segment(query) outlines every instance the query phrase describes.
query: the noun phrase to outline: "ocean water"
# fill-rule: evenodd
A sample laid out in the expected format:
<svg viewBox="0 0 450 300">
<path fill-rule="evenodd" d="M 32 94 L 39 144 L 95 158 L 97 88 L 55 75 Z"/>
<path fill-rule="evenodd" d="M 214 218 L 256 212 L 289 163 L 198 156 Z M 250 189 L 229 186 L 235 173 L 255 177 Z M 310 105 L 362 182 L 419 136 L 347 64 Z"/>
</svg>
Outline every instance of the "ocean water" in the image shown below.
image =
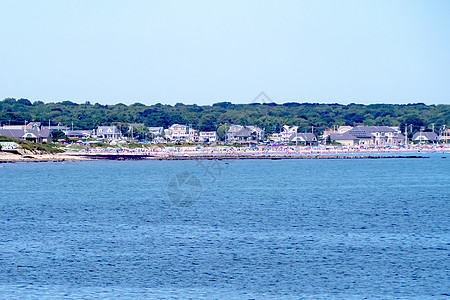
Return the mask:
<svg viewBox="0 0 450 300">
<path fill-rule="evenodd" d="M 444 154 L 422 159 L 295 160 L 149 161 L 108 161 L 53 163 L 20 163 L 0 165 L 0 299 L 47 298 L 122 298 L 293 299 L 362 299 L 401 299 L 448 298 L 450 291 L 450 156 Z"/>
</svg>

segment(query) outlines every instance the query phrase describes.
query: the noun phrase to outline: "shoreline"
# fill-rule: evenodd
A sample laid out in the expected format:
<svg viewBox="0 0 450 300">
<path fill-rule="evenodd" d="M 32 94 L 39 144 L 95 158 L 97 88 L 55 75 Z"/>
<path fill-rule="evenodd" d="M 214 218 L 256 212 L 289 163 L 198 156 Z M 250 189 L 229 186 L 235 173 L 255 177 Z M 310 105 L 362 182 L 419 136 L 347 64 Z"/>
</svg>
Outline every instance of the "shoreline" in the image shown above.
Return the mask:
<svg viewBox="0 0 450 300">
<path fill-rule="evenodd" d="M 245 147 L 241 148 L 225 147 L 189 147 L 139 148 L 135 149 L 123 148 L 119 149 L 109 148 L 93 148 L 81 150 L 73 149 L 67 149 L 64 153 L 44 154 L 34 154 L 28 151 L 16 151 L 12 152 L 4 151 L 0 151 L 0 163 L 29 162 L 54 162 L 77 161 L 116 160 L 208 160 L 260 159 L 280 160 L 283 159 L 371 159 L 394 158 L 423 158 L 430 154 L 445 155 L 450 153 L 450 145 L 436 147 L 420 147 L 414 146 L 406 148 L 396 148 L 388 147 L 378 148 L 334 147 L 292 147 L 288 146 L 278 147 Z"/>
<path fill-rule="evenodd" d="M 189 156 L 185 155 L 177 156 L 179 155 L 156 156 L 132 154 L 80 154 L 66 153 L 51 155 L 14 155 L 0 156 L 0 164 L 5 163 L 32 162 L 64 162 L 87 161 L 114 161 L 137 160 L 171 161 L 188 160 L 253 160 L 261 159 L 265 160 L 320 159 L 330 160 L 343 159 L 385 159 L 400 158 L 404 159 L 409 158 L 430 158 L 425 154 L 435 154 L 433 153 L 423 153 L 424 155 L 420 153 L 404 153 L 402 156 L 397 153 L 373 153 L 369 154 L 363 153 L 350 155 L 346 154 L 320 155 L 321 154 L 307 155 L 191 155 Z M 438 154 L 449 154 L 447 153 L 435 153 Z"/>
</svg>

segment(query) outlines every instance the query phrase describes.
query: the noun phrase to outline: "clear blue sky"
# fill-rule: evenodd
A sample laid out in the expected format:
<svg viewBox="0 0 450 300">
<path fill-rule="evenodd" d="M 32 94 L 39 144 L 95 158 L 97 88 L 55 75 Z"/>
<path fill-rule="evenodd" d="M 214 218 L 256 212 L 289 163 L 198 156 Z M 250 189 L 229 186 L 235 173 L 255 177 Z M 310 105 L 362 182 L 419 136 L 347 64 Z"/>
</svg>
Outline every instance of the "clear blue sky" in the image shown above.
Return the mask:
<svg viewBox="0 0 450 300">
<path fill-rule="evenodd" d="M 0 99 L 11 97 L 50 102 L 66 100 L 107 104 L 140 102 L 146 104 L 162 103 L 166 104 L 185 103 L 208 104 L 223 101 L 238 103 L 249 103 L 263 90 L 274 102 L 367 103 L 398 103 L 421 102 L 429 104 L 450 104 L 450 1 L 382 0 L 286 1 L 230 0 L 180 1 L 46 0 L 0 0 Z"/>
</svg>

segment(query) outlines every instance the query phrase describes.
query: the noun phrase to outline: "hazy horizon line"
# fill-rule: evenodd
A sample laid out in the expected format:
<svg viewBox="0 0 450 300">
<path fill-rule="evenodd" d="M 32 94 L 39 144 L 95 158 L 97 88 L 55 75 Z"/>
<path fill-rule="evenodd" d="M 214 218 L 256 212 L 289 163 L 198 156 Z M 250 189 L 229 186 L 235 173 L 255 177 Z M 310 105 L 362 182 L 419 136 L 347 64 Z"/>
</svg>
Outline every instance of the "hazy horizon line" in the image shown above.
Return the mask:
<svg viewBox="0 0 450 300">
<path fill-rule="evenodd" d="M 53 101 L 39 100 L 33 100 L 28 98 L 22 97 L 6 97 L 1 100 L 2 101 L 9 99 L 20 100 L 22 99 L 30 101 L 33 105 L 36 102 L 42 102 L 45 104 L 49 104 L 53 103 L 56 104 L 66 102 L 70 102 L 74 103 L 78 105 L 84 105 L 88 103 L 91 105 L 99 104 L 100 105 L 119 105 L 131 106 L 139 104 L 146 106 L 161 105 L 173 106 L 180 105 L 212 106 L 216 104 L 223 103 L 230 103 L 233 105 L 254 105 L 258 104 L 262 105 L 266 104 L 267 105 L 271 104 L 282 105 L 286 104 L 315 105 L 342 105 L 340 106 L 359 105 L 365 106 L 374 105 L 425 105 L 429 106 L 446 105 L 450 105 L 445 103 L 428 103 L 420 101 L 416 102 L 400 103 L 378 102 L 368 103 L 352 102 L 348 103 L 336 102 L 328 102 L 298 101 L 257 101 L 253 100 L 248 102 L 234 102 L 230 100 L 228 102 L 227 100 L 214 102 L 210 104 L 190 103 L 179 102 L 173 103 L 169 103 L 155 102 L 150 104 L 143 101 L 137 101 L 128 104 L 123 102 L 105 103 L 100 101 L 92 100 L 85 100 L 87 101 L 79 100 L 69 100 L 71 99 Z"/>
</svg>

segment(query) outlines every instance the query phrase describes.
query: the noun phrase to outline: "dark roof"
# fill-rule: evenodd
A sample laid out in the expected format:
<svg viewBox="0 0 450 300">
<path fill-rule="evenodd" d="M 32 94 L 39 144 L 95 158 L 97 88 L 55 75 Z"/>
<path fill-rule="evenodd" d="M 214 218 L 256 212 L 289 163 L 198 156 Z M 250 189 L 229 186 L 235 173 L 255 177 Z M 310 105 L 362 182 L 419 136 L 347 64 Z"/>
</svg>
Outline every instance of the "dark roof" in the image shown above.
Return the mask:
<svg viewBox="0 0 450 300">
<path fill-rule="evenodd" d="M 241 129 L 234 134 L 235 137 L 250 137 L 251 135 L 249 131 L 247 129 L 243 128 Z"/>
<path fill-rule="evenodd" d="M 91 130 L 71 130 L 66 133 L 67 136 L 76 136 L 93 135 L 93 131 Z"/>
<path fill-rule="evenodd" d="M 294 133 L 289 137 L 289 141 L 291 141 L 299 137 L 300 138 L 307 142 L 313 142 L 317 141 L 317 140 L 314 134 L 310 133 Z"/>
<path fill-rule="evenodd" d="M 354 136 L 358 138 L 371 138 L 373 137 L 372 133 L 377 132 L 395 132 L 397 131 L 387 126 L 356 126 L 347 132 Z"/>
<path fill-rule="evenodd" d="M 414 140 L 418 139 L 421 135 L 423 140 L 434 141 L 436 141 L 438 137 L 434 132 L 418 132 L 414 134 L 413 139 Z"/>
<path fill-rule="evenodd" d="M 25 131 L 22 129 L 0 129 L 0 135 L 6 136 L 14 138 L 21 138 L 27 133 L 31 133 L 37 137 L 38 138 L 46 138 L 50 137 L 50 131 L 46 128 L 44 128 L 39 131 L 39 130 L 32 129 L 28 129 Z"/>
<path fill-rule="evenodd" d="M 121 134 L 120 130 L 115 126 L 98 126 L 97 133 L 98 135 L 113 134 Z"/>
<path fill-rule="evenodd" d="M 55 126 L 51 125 L 53 126 L 46 126 L 45 128 L 49 129 L 51 131 L 58 131 L 58 130 L 62 131 L 66 131 L 70 129 L 68 126 Z"/>
<path fill-rule="evenodd" d="M 25 133 L 23 129 L 1 129 L 0 127 L 0 135 L 15 138 L 21 138 L 24 134 Z"/>
<path fill-rule="evenodd" d="M 341 134 L 330 134 L 330 139 L 333 140 L 337 140 L 335 141 L 342 140 L 357 140 L 358 138 L 348 132 Z"/>
</svg>

